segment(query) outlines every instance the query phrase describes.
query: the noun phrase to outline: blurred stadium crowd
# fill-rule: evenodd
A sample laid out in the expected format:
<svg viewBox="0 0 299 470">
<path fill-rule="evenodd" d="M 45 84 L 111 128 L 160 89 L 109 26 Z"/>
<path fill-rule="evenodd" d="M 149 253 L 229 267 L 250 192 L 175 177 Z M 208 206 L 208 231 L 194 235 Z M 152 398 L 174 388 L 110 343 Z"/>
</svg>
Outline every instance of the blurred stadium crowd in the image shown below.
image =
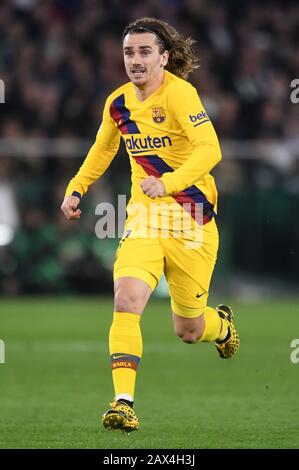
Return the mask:
<svg viewBox="0 0 299 470">
<path fill-rule="evenodd" d="M 191 81 L 197 88 L 222 142 L 252 142 L 273 145 L 273 158 L 259 159 L 249 151 L 224 161 L 215 173 L 220 193 L 219 221 L 223 235 L 223 272 L 229 264 L 232 269 L 265 275 L 270 274 L 297 280 L 299 230 L 296 221 L 299 198 L 299 152 L 298 148 L 299 124 L 299 105 L 290 103 L 291 80 L 299 77 L 299 3 L 294 1 L 269 1 L 259 2 L 240 0 L 207 1 L 203 0 L 109 0 L 2 0 L 0 4 L 0 79 L 5 83 L 5 103 L 0 105 L 0 139 L 61 138 L 83 139 L 91 145 L 101 121 L 101 112 L 106 95 L 127 80 L 124 72 L 121 48 L 121 34 L 126 23 L 141 16 L 154 16 L 169 22 L 185 35 L 196 38 L 201 67 L 191 76 Z M 59 158 L 37 149 L 30 156 L 9 155 L 0 147 L 0 291 L 9 294 L 28 292 L 64 292 L 74 290 L 85 292 L 110 291 L 114 248 L 119 240 L 97 240 L 94 234 L 95 218 L 94 209 L 97 202 L 113 200 L 118 193 L 128 194 L 130 187 L 128 163 L 122 148 L 109 173 L 82 203 L 86 216 L 77 224 L 64 221 L 59 209 L 66 184 L 84 157 Z M 293 151 L 289 152 L 279 143 L 287 144 Z"/>
</svg>

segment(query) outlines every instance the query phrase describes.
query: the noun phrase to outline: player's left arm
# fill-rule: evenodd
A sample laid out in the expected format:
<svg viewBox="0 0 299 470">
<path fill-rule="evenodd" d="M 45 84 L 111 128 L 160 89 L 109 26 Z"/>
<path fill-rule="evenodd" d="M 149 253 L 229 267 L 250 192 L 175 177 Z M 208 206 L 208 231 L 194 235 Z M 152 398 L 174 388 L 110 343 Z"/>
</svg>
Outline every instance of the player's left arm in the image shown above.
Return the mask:
<svg viewBox="0 0 299 470">
<path fill-rule="evenodd" d="M 213 167 L 217 165 L 221 159 L 221 150 L 217 136 L 213 126 L 204 108 L 195 88 L 189 85 L 184 89 L 184 93 L 179 94 L 171 101 L 172 105 L 172 111 L 175 118 L 179 123 L 184 131 L 192 146 L 193 150 L 189 158 L 177 169 L 171 173 L 165 173 L 161 178 L 161 182 L 163 182 L 165 187 L 165 194 L 174 194 L 179 192 L 194 184 L 201 179 L 211 171 Z"/>
</svg>

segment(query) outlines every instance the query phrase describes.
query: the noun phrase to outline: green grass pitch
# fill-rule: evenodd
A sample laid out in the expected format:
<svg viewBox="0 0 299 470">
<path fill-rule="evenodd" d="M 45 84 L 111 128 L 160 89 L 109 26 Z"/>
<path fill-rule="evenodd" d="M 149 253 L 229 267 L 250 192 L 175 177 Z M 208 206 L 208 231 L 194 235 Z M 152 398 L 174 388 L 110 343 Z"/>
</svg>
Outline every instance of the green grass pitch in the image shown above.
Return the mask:
<svg viewBox="0 0 299 470">
<path fill-rule="evenodd" d="M 107 431 L 100 426 L 100 416 L 107 408 L 113 396 L 107 337 L 111 321 L 112 299 L 92 298 L 26 298 L 0 300 L 0 338 L 5 341 L 6 363 L 0 365 L 0 448 L 102 448 L 106 449 L 167 448 L 183 449 L 222 448 L 298 448 L 299 398 L 299 365 L 291 362 L 291 341 L 299 336 L 299 300 L 277 300 L 252 303 L 232 302 L 241 339 L 241 346 L 238 354 L 234 359 L 226 361 L 218 358 L 213 344 L 186 345 L 173 334 L 168 301 L 151 300 L 142 319 L 144 352 L 138 373 L 135 408 L 141 422 L 140 430 L 129 435 Z"/>
</svg>

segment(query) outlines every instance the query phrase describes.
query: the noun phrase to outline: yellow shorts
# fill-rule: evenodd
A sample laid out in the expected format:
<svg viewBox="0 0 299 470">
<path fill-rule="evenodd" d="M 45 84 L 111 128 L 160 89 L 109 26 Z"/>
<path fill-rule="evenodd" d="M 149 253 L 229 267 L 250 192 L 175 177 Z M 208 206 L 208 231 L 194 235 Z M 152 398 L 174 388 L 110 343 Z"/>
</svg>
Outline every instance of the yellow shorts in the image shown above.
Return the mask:
<svg viewBox="0 0 299 470">
<path fill-rule="evenodd" d="M 185 239 L 172 237 L 168 238 L 134 238 L 126 233 L 120 242 L 116 255 L 116 260 L 114 266 L 114 280 L 125 276 L 135 277 L 144 281 L 154 290 L 164 272 L 169 288 L 172 309 L 175 314 L 190 318 L 196 317 L 202 314 L 207 303 L 209 287 L 217 256 L 219 239 L 217 227 L 214 218 L 202 227 L 202 242 L 194 245 Z"/>
</svg>

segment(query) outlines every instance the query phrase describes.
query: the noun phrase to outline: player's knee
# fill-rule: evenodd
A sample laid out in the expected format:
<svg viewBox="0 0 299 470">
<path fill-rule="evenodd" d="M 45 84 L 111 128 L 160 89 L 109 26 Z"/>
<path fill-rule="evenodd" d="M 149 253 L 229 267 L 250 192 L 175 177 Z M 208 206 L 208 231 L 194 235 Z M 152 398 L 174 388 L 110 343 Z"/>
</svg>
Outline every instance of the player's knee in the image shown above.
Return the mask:
<svg viewBox="0 0 299 470">
<path fill-rule="evenodd" d="M 135 295 L 122 289 L 115 292 L 114 303 L 114 310 L 118 312 L 120 312 L 141 313 L 142 307 L 142 300 L 136 295 Z"/>
<path fill-rule="evenodd" d="M 181 329 L 177 329 L 176 332 L 177 336 L 184 342 L 188 344 L 193 344 L 197 343 L 201 336 L 201 333 L 196 331 L 197 330 Z"/>
</svg>

